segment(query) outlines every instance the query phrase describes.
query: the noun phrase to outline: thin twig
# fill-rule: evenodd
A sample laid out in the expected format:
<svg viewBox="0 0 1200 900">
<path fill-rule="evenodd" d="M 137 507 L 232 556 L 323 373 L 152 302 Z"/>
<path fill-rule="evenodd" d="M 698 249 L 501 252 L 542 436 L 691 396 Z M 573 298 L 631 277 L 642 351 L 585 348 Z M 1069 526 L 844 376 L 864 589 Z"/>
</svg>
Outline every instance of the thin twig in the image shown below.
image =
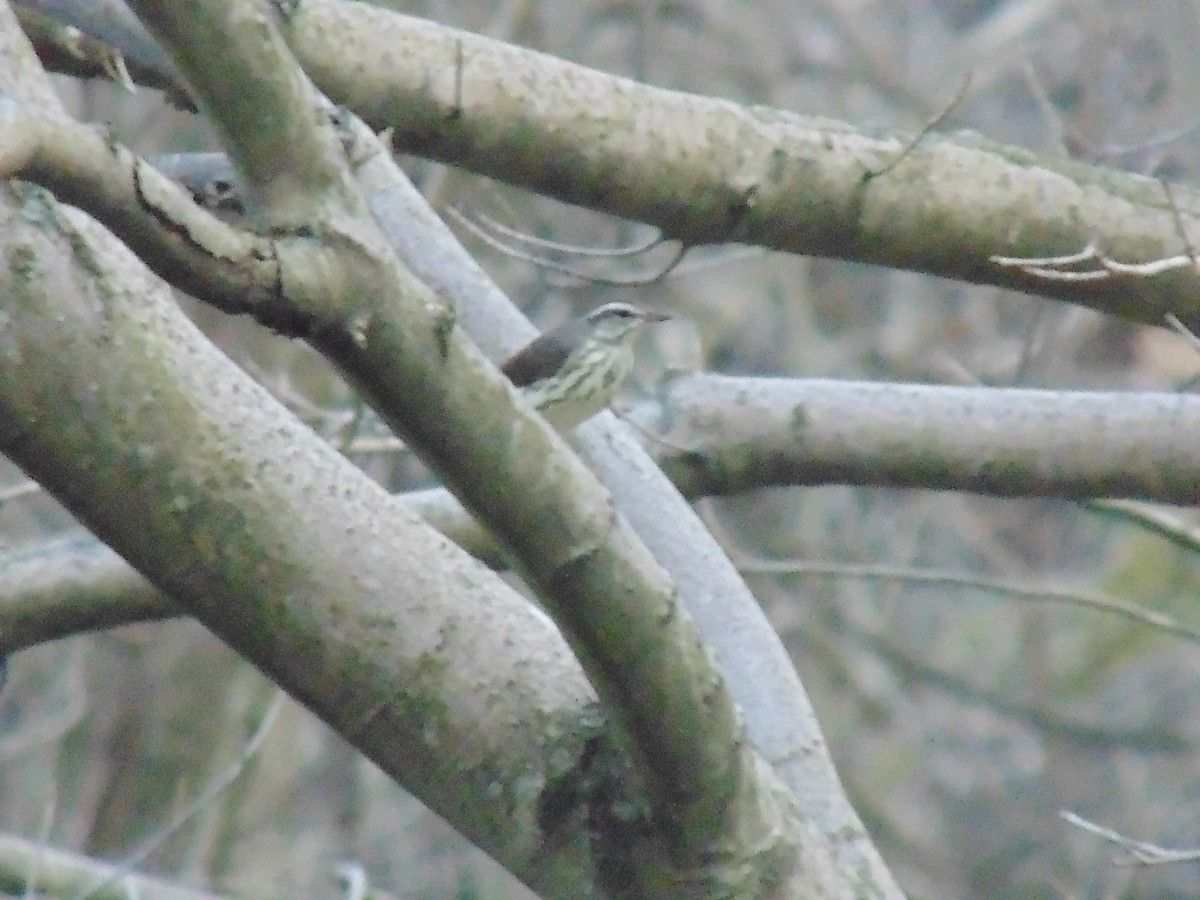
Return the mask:
<svg viewBox="0 0 1200 900">
<path fill-rule="evenodd" d="M 40 883 L 42 867 L 46 864 L 46 858 L 58 804 L 58 799 L 56 785 L 52 785 L 52 794 L 48 801 L 44 811 L 39 836 L 38 846 L 39 851 L 31 862 L 31 866 L 25 877 L 25 885 L 24 900 L 34 900 L 36 887 Z"/>
<path fill-rule="evenodd" d="M 251 759 L 257 754 L 283 705 L 286 695 L 282 690 L 278 690 L 257 728 L 232 764 L 190 803 L 186 805 L 164 829 L 148 840 L 145 844 L 115 867 L 101 880 L 75 896 L 74 900 L 83 900 L 113 883 L 127 876 L 151 854 L 160 847 L 214 800 L 240 776 Z"/>
<path fill-rule="evenodd" d="M 1130 522 L 1190 552 L 1200 552 L 1200 526 L 1186 523 L 1171 513 L 1140 502 L 1129 500 L 1101 499 L 1086 501 L 1083 505 L 1090 510 Z"/>
<path fill-rule="evenodd" d="M 1172 313 L 1168 313 L 1165 317 L 1167 324 L 1174 330 L 1198 353 L 1200 353 L 1200 339 Z"/>
<path fill-rule="evenodd" d="M 1200 266 L 1197 262 L 1197 255 L 1196 250 L 1187 232 L 1182 213 L 1177 201 L 1174 190 L 1169 182 L 1163 179 L 1158 179 L 1163 190 L 1176 227 L 1177 233 L 1183 243 L 1188 255 L 1197 271 L 1200 271 Z"/>
<path fill-rule="evenodd" d="M 452 205 L 446 210 L 457 222 L 489 246 L 507 256 L 525 261 L 544 269 L 594 285 L 621 287 L 643 286 L 657 282 L 665 278 L 683 258 L 689 248 L 681 244 L 665 267 L 651 275 L 632 276 L 624 278 L 597 276 L 582 270 L 504 243 Z M 630 256 L 630 252 L 623 249 L 616 252 L 585 250 L 583 255 L 604 258 L 611 256 Z M 525 243 L 540 244 L 540 239 L 524 235 Z"/>
<path fill-rule="evenodd" d="M 785 560 L 779 561 L 751 559 L 739 554 L 734 557 L 735 565 L 744 572 L 810 575 L 883 581 L 900 581 L 934 586 L 963 588 L 1001 594 L 1018 599 L 1058 602 L 1113 613 L 1188 641 L 1200 644 L 1200 631 L 1187 626 L 1160 612 L 1113 598 L 1043 586 L 1034 587 L 1014 582 L 924 569 L 875 565 L 862 565 Z"/>
<path fill-rule="evenodd" d="M 0 491 L 0 505 L 14 500 L 33 495 L 42 491 L 42 487 L 38 482 L 31 480 L 26 480 Z"/>
<path fill-rule="evenodd" d="M 1200 861 L 1200 850 L 1173 850 L 1130 838 L 1115 831 L 1092 822 L 1070 811 L 1064 810 L 1059 813 L 1060 817 L 1072 825 L 1104 839 L 1126 851 L 1130 857 L 1129 861 L 1116 860 L 1117 865 L 1142 865 L 1146 866 L 1173 863 Z"/>
<path fill-rule="evenodd" d="M 882 168 L 876 171 L 868 170 L 864 175 L 863 182 L 869 181 L 892 171 L 905 159 L 909 156 L 926 137 L 943 122 L 960 103 L 964 97 L 973 79 L 973 72 L 968 71 L 962 79 L 955 93 L 948 104 L 936 114 L 921 128 L 895 158 Z"/>
<path fill-rule="evenodd" d="M 538 237 L 511 227 L 482 212 L 476 212 L 474 216 L 475 220 L 493 231 L 518 242 L 556 252 L 586 257 L 601 258 L 616 258 L 638 256 L 667 242 L 660 232 L 641 243 L 619 248 L 596 248 L 564 243 Z M 447 207 L 460 222 L 467 217 L 463 212 L 455 207 Z"/>
<path fill-rule="evenodd" d="M 1140 140 L 1135 143 L 1127 144 L 1119 144 L 1113 143 L 1096 146 L 1091 150 L 1095 155 L 1104 157 L 1125 156 L 1153 149 L 1158 149 L 1187 137 L 1200 127 L 1200 118 L 1190 123 Z"/>
<path fill-rule="evenodd" d="M 1054 142 L 1061 150 L 1064 156 L 1069 154 L 1068 127 L 1046 91 L 1032 62 L 1027 61 L 1022 67 L 1022 72 L 1024 79 L 1044 118 L 1054 130 Z"/>
</svg>

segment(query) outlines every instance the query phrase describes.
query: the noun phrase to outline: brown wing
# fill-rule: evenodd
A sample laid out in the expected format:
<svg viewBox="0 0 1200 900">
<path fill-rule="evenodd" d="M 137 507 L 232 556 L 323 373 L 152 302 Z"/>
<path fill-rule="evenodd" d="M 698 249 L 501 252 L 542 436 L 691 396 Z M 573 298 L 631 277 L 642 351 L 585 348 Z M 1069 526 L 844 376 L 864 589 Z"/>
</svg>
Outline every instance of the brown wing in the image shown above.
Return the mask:
<svg viewBox="0 0 1200 900">
<path fill-rule="evenodd" d="M 526 387 L 556 371 L 566 360 L 577 343 L 575 337 L 578 330 L 576 322 L 569 322 L 545 334 L 540 336 L 510 358 L 502 367 L 502 371 L 517 388 Z"/>
</svg>

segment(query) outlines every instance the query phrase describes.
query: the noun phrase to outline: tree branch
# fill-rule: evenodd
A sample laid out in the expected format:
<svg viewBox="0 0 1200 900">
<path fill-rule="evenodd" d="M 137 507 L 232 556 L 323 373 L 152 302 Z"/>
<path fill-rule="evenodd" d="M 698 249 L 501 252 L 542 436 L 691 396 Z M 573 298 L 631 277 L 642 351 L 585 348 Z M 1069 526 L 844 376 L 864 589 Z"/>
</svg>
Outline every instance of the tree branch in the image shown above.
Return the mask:
<svg viewBox="0 0 1200 900">
<path fill-rule="evenodd" d="M 13 835 L 0 835 L 0 888 L 13 896 L 32 896 L 35 891 L 44 896 L 72 897 L 85 896 L 92 900 L 125 900 L 132 896 L 150 900 L 222 900 L 222 895 L 185 889 L 164 880 L 133 874 L 123 874 L 118 880 L 97 890 L 94 886 L 115 872 L 112 866 L 77 854 L 65 853 Z"/>
<path fill-rule="evenodd" d="M 392 128 L 397 149 L 449 163 L 572 203 L 655 225 L 668 237 L 690 244 L 735 241 L 798 253 L 856 260 L 971 282 L 1017 289 L 1155 325 L 1170 312 L 1200 331 L 1200 272 L 1183 268 L 1151 279 L 1111 278 L 1104 282 L 1052 281 L 991 261 L 992 256 L 1051 258 L 1094 244 L 1112 258 L 1135 262 L 1176 256 L 1187 248 L 1157 180 L 1001 145 L 969 133 L 925 136 L 916 146 L 905 133 L 882 137 L 837 121 L 655 88 L 446 26 L 347 0 L 306 0 L 288 20 L 285 35 L 307 72 L 331 99 L 354 110 L 378 130 Z M 1200 192 L 1174 188 L 1186 226 L 1200 226 Z M 139 41 L 116 32 L 104 36 L 127 54 L 139 50 Z M 903 153 L 903 164 L 888 168 Z"/>
<path fill-rule="evenodd" d="M 307 72 L 331 99 L 353 109 L 377 129 L 392 128 L 396 149 L 433 158 L 572 203 L 653 225 L 686 244 L 741 242 L 797 253 L 862 261 L 970 282 L 1018 289 L 1156 325 L 1170 312 L 1200 331 L 1200 272 L 1182 269 L 1153 279 L 1117 279 L 1091 284 L 1049 282 L 989 261 L 991 256 L 1041 257 L 1069 253 L 1093 243 L 1115 258 L 1133 261 L 1175 256 L 1186 247 L 1160 184 L 1153 179 L 1038 154 L 964 133 L 927 136 L 887 177 L 871 178 L 912 143 L 903 133 L 881 137 L 836 121 L 652 87 L 518 47 L 376 7 L 336 0 L 307 0 L 287 23 L 284 33 Z M 1200 227 L 1200 192 L 1177 187 L 1176 197 L 1188 227 Z"/>
<path fill-rule="evenodd" d="M 681 377 L 668 383 L 655 401 L 635 408 L 630 418 L 655 437 L 651 443 L 660 464 L 683 493 L 692 496 L 733 493 L 774 485 L 848 484 L 967 491 L 1005 496 L 1122 497 L 1190 505 L 1200 500 L 1200 448 L 1192 437 L 1200 431 L 1200 396 L 1166 393 L 1057 391 L 717 376 L 709 374 Z"/>
</svg>

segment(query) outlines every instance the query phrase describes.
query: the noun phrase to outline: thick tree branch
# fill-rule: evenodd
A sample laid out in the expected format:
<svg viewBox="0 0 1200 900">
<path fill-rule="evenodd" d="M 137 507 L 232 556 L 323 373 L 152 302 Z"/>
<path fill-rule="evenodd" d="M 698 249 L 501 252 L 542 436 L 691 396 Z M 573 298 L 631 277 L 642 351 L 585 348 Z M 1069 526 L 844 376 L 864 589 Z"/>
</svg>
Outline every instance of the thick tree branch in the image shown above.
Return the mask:
<svg viewBox="0 0 1200 900">
<path fill-rule="evenodd" d="M 337 140 L 331 129 L 313 128 L 313 122 L 324 117 L 325 103 L 311 88 L 270 23 L 266 3 L 226 4 L 189 4 L 187 16 L 177 15 L 171 5 L 135 2 L 129 5 L 169 51 L 184 78 L 196 83 L 195 98 L 219 133 L 251 202 L 251 212 L 261 215 L 275 231 L 306 230 L 316 222 L 359 211 L 361 199 L 344 166 L 339 166 Z M 254 61 L 254 65 L 214 65 L 218 61 Z M 189 29 L 186 35 L 177 32 L 182 27 Z"/>
<path fill-rule="evenodd" d="M 318 327 L 316 316 L 298 309 L 282 295 L 284 265 L 303 265 L 308 269 L 334 270 L 330 280 L 337 280 L 338 254 L 324 253 L 312 241 L 298 237 L 269 238 L 232 227 L 194 204 L 186 191 L 97 130 L 56 114 L 51 109 L 17 104 L 10 100 L 0 104 L 0 173 L 38 183 L 54 191 L 57 197 L 90 213 L 122 237 L 154 271 L 174 285 L 231 314 L 249 314 L 272 329 L 289 336 L 307 335 Z"/>
<path fill-rule="evenodd" d="M 131 74 L 142 68 L 155 70 L 161 79 L 172 79 L 177 82 L 176 87 L 182 88 L 178 71 L 122 0 L 91 0 L 81 3 L 70 0 L 20 0 L 12 6 L 26 9 L 41 16 L 51 17 L 111 46 L 127 60 L 134 64 Z"/>
<path fill-rule="evenodd" d="M 655 437 L 650 443 L 668 476 L 689 496 L 731 493 L 772 485 L 846 484 L 961 490 L 1008 496 L 1125 497 L 1180 504 L 1200 502 L 1200 449 L 1193 437 L 1200 432 L 1200 397 L 1168 393 L 1051 391 L 697 375 L 676 379 L 666 385 L 657 399 L 634 410 L 631 418 Z"/>
<path fill-rule="evenodd" d="M 0 581 L 0 657 L 42 643 L 87 631 L 100 630 L 139 621 L 168 618 L 186 614 L 114 552 L 90 535 L 83 534 L 26 547 L 7 554 Z"/>
<path fill-rule="evenodd" d="M 984 140 L 976 135 L 926 136 L 893 171 L 873 179 L 910 146 L 905 135 L 878 137 L 841 122 L 655 88 L 466 32 L 345 0 L 307 0 L 290 20 L 284 33 L 308 73 L 326 94 L 360 114 L 377 129 L 394 128 L 396 148 L 453 164 L 575 204 L 654 225 L 687 244 L 735 241 L 800 253 L 855 260 L 1028 291 L 1157 325 L 1171 311 L 1196 330 L 1200 323 L 1200 273 L 1183 269 L 1152 279 L 1119 278 L 1097 283 L 1048 282 L 990 262 L 991 255 L 1041 257 L 1074 252 L 1091 243 L 1123 262 L 1157 259 L 1186 251 L 1161 185 L 1152 179 L 1046 156 Z M 1189 228 L 1200 226 L 1200 193 L 1176 187 L 1176 197 Z"/>
<path fill-rule="evenodd" d="M 18 194 L 15 210 L 11 188 L 4 211 L 6 326 L 0 349 L 0 447 L 169 595 L 215 629 L 388 772 L 533 885 L 564 860 L 547 859 L 536 835 L 570 824 L 543 821 L 539 794 L 496 796 L 495 784 L 550 784 L 563 774 L 543 733 L 532 734 L 527 722 L 555 720 L 567 769 L 582 759 L 586 741 L 601 740 L 588 685 L 555 631 L 520 598 L 416 519 L 303 426 L 209 344 L 174 305 L 163 285 L 133 275 L 137 263 L 78 214 L 64 221 L 42 195 Z M 59 222 L 73 237 L 51 236 L 33 222 Z M 524 678 L 531 658 L 552 675 L 544 680 Z"/>
<path fill-rule="evenodd" d="M 905 134 L 881 137 L 839 122 L 651 87 L 501 42 L 365 4 L 334 0 L 306 0 L 288 20 L 285 35 L 307 71 L 327 96 L 360 114 L 377 129 L 392 128 L 399 149 L 450 163 L 572 203 L 652 224 L 687 244 L 735 241 L 811 255 L 851 259 L 972 282 L 1014 288 L 1157 325 L 1169 312 L 1200 331 L 1200 273 L 1185 267 L 1150 279 L 1121 277 L 1100 281 L 1051 281 L 990 261 L 993 256 L 1049 258 L 1094 245 L 1113 259 L 1135 263 L 1178 255 L 1188 250 L 1160 184 L 1148 178 L 1029 152 L 966 133 L 924 136 L 915 147 Z M 1176 186 L 1175 195 L 1189 230 L 1200 224 L 1200 193 Z"/>
</svg>

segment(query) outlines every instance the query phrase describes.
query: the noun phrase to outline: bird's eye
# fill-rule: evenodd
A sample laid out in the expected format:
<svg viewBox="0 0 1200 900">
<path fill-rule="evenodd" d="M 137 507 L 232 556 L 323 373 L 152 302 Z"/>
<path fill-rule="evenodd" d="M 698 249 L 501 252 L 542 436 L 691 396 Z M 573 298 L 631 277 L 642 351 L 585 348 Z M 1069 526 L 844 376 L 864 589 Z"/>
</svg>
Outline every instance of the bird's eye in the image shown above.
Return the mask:
<svg viewBox="0 0 1200 900">
<path fill-rule="evenodd" d="M 608 321 L 636 321 L 641 319 L 642 315 L 635 307 L 627 304 L 617 304 L 613 303 L 599 308 L 589 315 L 588 319 L 593 322 Z"/>
</svg>

